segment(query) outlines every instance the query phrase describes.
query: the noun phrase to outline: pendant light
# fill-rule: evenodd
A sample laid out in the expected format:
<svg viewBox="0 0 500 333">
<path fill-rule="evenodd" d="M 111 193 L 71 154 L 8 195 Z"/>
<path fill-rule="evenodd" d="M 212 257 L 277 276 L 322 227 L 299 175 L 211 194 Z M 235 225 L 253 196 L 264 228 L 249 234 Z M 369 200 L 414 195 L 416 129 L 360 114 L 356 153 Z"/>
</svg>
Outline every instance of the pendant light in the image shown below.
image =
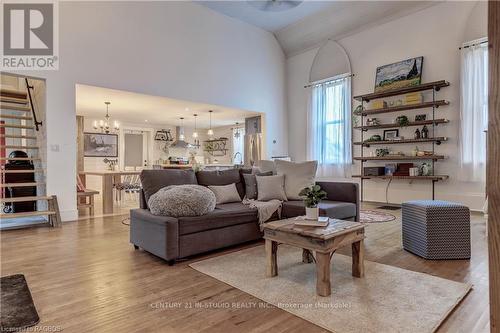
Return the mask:
<svg viewBox="0 0 500 333">
<path fill-rule="evenodd" d="M 196 139 L 197 138 L 198 138 L 197 126 L 197 122 L 196 121 L 198 115 L 196 114 L 194 114 L 194 131 L 192 135 L 192 137 Z"/>
<path fill-rule="evenodd" d="M 213 111 L 211 110 L 209 110 L 210 122 L 210 127 L 207 133 L 209 137 L 210 136 L 213 136 L 214 134 L 214 132 L 212 128 L 212 119 L 211 121 L 212 116 L 211 116 Z"/>
<path fill-rule="evenodd" d="M 239 122 L 236 122 L 236 125 L 234 129 L 234 136 L 236 139 L 240 138 L 241 135 L 239 126 Z"/>
<path fill-rule="evenodd" d="M 108 101 L 104 102 L 106 106 L 106 114 L 103 120 L 98 121 L 94 121 L 93 126 L 95 130 L 99 129 L 104 133 L 109 134 L 111 131 L 110 119 L 109 112 L 109 107 L 110 103 L 111 102 Z M 113 130 L 118 132 L 119 128 L 119 123 L 115 120 L 113 124 Z"/>
<path fill-rule="evenodd" d="M 181 126 L 180 128 L 179 139 L 180 141 L 184 141 L 185 140 L 184 129 L 183 122 L 184 118 L 182 117 L 180 118 L 181 122 Z"/>
</svg>

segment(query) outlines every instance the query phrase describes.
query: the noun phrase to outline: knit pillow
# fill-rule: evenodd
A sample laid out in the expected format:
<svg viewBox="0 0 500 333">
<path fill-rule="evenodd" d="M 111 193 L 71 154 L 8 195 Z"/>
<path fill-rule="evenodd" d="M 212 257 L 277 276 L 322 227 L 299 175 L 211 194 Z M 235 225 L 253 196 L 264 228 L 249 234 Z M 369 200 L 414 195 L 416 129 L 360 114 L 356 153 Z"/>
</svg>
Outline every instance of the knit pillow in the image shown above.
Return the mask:
<svg viewBox="0 0 500 333">
<path fill-rule="evenodd" d="M 207 214 L 215 209 L 216 199 L 214 193 L 204 186 L 196 185 L 176 185 L 172 186 L 168 186 L 161 189 L 149 197 L 148 204 L 149 208 L 152 214 L 157 215 L 177 217 L 194 216 L 199 216 Z"/>
</svg>

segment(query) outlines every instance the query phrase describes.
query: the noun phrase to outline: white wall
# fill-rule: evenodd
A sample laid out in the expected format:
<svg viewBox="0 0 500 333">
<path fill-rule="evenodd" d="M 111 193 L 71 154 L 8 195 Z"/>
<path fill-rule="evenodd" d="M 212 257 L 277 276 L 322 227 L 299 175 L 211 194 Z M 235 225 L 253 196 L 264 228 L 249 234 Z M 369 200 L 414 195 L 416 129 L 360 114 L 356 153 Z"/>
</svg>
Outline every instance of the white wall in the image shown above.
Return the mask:
<svg viewBox="0 0 500 333">
<path fill-rule="evenodd" d="M 437 151 L 450 157 L 445 161 L 437 163 L 436 173 L 450 174 L 450 180 L 436 185 L 436 199 L 462 201 L 474 209 L 481 209 L 484 197 L 484 189 L 482 184 L 461 182 L 457 177 L 458 160 L 459 94 L 460 53 L 458 48 L 464 41 L 481 37 L 486 35 L 486 16 L 481 4 L 476 7 L 474 2 L 454 2 L 440 4 L 345 38 L 338 41 L 346 50 L 350 58 L 353 74 L 353 95 L 373 92 L 376 67 L 416 56 L 424 56 L 423 74 L 422 78 L 423 82 L 445 79 L 451 83 L 450 87 L 442 89 L 438 96 L 451 102 L 450 106 L 438 109 L 437 115 L 450 119 L 450 124 L 437 127 L 437 134 L 450 137 L 449 142 L 437 147 Z M 307 101 L 306 91 L 303 87 L 308 81 L 310 68 L 317 50 L 313 49 L 293 57 L 287 59 L 287 86 L 289 121 L 289 152 L 294 160 L 304 160 L 306 156 L 306 141 L 305 132 Z M 431 182 L 416 182 L 409 184 L 405 181 L 394 181 L 390 186 L 388 198 L 389 202 L 399 203 L 411 199 L 430 198 Z M 385 181 L 365 181 L 365 201 L 385 201 Z M 415 147 L 408 145 L 393 147 L 409 153 Z M 430 113 L 416 110 L 408 112 L 409 117 L 422 113 Z M 359 174 L 359 165 L 354 165 L 352 174 Z M 359 132 L 355 131 L 353 140 L 360 141 Z M 392 119 L 398 114 L 388 114 L 385 119 Z M 408 137 L 416 128 L 402 134 Z M 359 155 L 359 147 L 355 148 L 354 156 Z M 430 145 L 418 145 L 422 150 Z M 371 131 L 369 135 L 378 133 Z M 344 181 L 354 181 L 350 178 Z"/>
<path fill-rule="evenodd" d="M 47 147 L 52 148 L 48 150 L 48 193 L 58 195 L 63 220 L 77 218 L 75 193 L 76 153 L 75 86 L 78 83 L 225 106 L 266 113 L 267 125 L 274 130 L 267 138 L 266 149 L 270 155 L 287 154 L 287 142 L 284 82 L 285 77 L 283 52 L 274 37 L 269 33 L 217 13 L 197 4 L 184 2 L 60 2 L 59 35 L 60 63 L 58 71 L 29 72 L 29 75 L 47 78 Z"/>
</svg>

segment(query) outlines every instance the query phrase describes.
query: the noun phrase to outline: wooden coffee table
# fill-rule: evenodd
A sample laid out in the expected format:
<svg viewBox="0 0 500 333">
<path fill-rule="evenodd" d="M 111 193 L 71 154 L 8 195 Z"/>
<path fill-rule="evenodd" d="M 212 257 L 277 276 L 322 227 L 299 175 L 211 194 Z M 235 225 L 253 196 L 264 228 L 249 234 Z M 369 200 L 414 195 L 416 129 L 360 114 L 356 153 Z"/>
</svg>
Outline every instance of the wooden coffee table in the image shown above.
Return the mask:
<svg viewBox="0 0 500 333">
<path fill-rule="evenodd" d="M 264 233 L 267 262 L 266 273 L 267 277 L 273 277 L 278 275 L 277 263 L 277 254 L 278 244 L 286 244 L 304 249 L 303 250 L 302 261 L 308 263 L 316 260 L 316 273 L 317 277 L 316 288 L 317 294 L 321 296 L 329 296 L 331 293 L 330 270 L 330 262 L 334 252 L 339 248 L 349 245 L 352 245 L 352 275 L 359 278 L 364 277 L 364 252 L 363 241 L 365 237 L 364 232 L 364 225 L 360 223 L 334 219 L 330 219 L 328 226 L 324 227 L 294 226 L 295 218 L 289 218 L 264 224 Z M 315 257 L 311 254 L 314 250 Z"/>
</svg>

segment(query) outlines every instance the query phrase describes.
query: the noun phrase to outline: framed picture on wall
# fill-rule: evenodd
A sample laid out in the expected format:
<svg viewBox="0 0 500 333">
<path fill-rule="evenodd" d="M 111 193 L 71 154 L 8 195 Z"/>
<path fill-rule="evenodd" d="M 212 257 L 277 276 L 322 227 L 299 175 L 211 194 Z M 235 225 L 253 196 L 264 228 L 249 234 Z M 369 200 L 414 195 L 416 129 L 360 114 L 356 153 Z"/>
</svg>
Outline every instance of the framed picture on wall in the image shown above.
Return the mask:
<svg viewBox="0 0 500 333">
<path fill-rule="evenodd" d="M 421 80 L 423 61 L 423 57 L 416 57 L 391 64 L 378 67 L 376 71 L 375 92 L 380 92 L 413 86 L 421 84 Z"/>
<path fill-rule="evenodd" d="M 118 157 L 118 134 L 89 133 L 84 133 L 84 157 Z"/>
</svg>

